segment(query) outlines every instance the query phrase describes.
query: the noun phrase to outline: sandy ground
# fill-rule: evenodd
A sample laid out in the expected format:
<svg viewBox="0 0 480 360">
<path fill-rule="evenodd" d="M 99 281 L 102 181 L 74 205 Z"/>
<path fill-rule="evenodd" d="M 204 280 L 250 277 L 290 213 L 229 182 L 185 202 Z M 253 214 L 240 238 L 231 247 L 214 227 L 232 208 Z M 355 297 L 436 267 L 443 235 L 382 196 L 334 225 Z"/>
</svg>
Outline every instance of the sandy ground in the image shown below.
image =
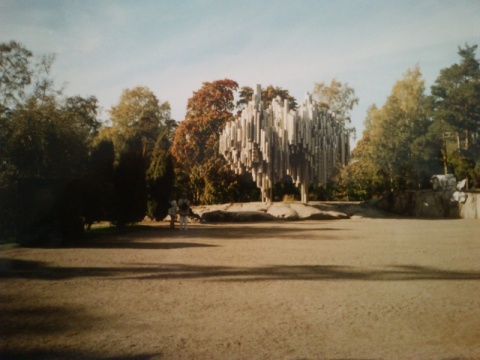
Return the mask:
<svg viewBox="0 0 480 360">
<path fill-rule="evenodd" d="M 0 255 L 0 351 L 0 358 L 187 359 L 480 359 L 480 222 L 473 220 L 426 220 L 399 218 L 368 218 L 356 216 L 350 219 L 322 221 L 315 220 L 224 224 L 191 224 L 188 231 L 170 230 L 165 222 L 138 231 L 95 238 L 78 247 L 58 249 L 32 248 L 2 249 Z"/>
</svg>

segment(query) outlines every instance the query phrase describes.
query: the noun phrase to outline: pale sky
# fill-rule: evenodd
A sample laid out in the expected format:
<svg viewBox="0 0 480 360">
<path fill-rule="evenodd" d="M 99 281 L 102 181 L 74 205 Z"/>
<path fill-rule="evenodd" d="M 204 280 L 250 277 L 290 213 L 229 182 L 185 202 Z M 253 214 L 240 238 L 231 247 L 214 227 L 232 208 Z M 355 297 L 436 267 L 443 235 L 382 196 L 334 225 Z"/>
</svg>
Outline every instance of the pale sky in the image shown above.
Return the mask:
<svg viewBox="0 0 480 360">
<path fill-rule="evenodd" d="M 140 85 L 149 87 L 161 101 L 169 101 L 173 119 L 184 120 L 187 99 L 206 82 L 228 78 L 236 81 L 240 86 L 273 85 L 287 89 L 300 103 L 307 92 L 312 92 L 315 82 L 329 82 L 334 78 L 352 87 L 361 101 L 352 113 L 352 123 L 360 138 L 367 109 L 372 104 L 382 106 L 396 81 L 401 79 L 407 70 L 418 64 L 424 77 L 427 93 L 442 69 L 458 62 L 458 46 L 480 44 L 480 0 L 427 1 L 419 0 L 372 1 L 368 0 L 329 1 L 297 0 L 254 1 L 242 0 L 133 0 L 129 1 L 97 0 L 0 0 L 0 42 L 19 41 L 36 55 L 56 54 L 53 71 L 58 87 L 66 82 L 66 95 L 96 96 L 103 110 L 101 118 L 108 118 L 107 110 L 119 100 L 122 90 Z"/>
</svg>

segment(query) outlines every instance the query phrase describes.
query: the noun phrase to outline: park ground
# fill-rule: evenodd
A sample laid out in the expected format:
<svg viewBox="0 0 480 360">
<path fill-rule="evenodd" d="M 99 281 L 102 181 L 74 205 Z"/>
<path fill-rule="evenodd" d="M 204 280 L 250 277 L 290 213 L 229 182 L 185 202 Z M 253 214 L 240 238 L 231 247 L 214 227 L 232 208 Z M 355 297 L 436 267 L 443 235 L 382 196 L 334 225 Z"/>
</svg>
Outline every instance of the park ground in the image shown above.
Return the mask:
<svg viewBox="0 0 480 360">
<path fill-rule="evenodd" d="M 179 359 L 480 359 L 480 221 L 452 219 L 432 220 L 408 218 L 355 216 L 349 219 L 229 223 L 191 224 L 188 231 L 169 230 L 167 223 L 152 223 L 120 233 L 109 231 L 90 237 L 82 244 L 61 248 L 3 248 L 0 253 L 0 358 Z"/>
</svg>

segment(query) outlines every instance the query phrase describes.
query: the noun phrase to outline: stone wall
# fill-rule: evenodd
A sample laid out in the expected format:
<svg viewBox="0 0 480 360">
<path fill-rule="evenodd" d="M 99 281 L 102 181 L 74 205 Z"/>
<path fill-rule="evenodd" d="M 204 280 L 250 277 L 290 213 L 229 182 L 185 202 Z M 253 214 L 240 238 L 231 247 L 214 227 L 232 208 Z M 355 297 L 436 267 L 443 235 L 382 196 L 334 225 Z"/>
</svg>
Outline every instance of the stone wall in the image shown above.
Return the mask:
<svg viewBox="0 0 480 360">
<path fill-rule="evenodd" d="M 400 191 L 391 193 L 374 202 L 374 205 L 379 208 L 385 210 L 401 215 L 425 218 L 455 218 L 476 219 L 480 219 L 480 193 L 472 192 L 466 192 L 466 202 L 457 202 L 452 200 L 453 191 L 447 191 L 421 190 L 419 191 Z"/>
</svg>

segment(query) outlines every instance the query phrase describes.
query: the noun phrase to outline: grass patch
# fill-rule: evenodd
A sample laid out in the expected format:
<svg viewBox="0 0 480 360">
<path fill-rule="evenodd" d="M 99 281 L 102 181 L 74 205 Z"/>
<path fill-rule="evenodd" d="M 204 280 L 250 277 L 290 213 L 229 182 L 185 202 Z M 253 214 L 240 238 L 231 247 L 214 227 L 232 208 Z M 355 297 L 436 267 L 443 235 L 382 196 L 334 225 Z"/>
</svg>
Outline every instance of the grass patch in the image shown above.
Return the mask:
<svg viewBox="0 0 480 360">
<path fill-rule="evenodd" d="M 15 239 L 5 239 L 7 240 L 2 240 L 0 243 L 0 249 L 6 249 L 15 248 L 19 246 Z"/>
<path fill-rule="evenodd" d="M 123 228 L 118 228 L 110 223 L 108 222 L 100 222 L 98 223 L 94 223 L 89 230 L 85 229 L 82 236 L 79 238 L 71 241 L 67 240 L 65 241 L 64 245 L 73 244 L 77 243 L 80 244 L 84 241 L 94 240 L 98 238 L 101 238 L 106 236 L 127 234 L 144 230 L 153 229 L 153 227 L 148 225 L 142 224 L 141 223 L 137 224 L 130 225 Z M 17 242 L 15 237 L 9 237 L 7 238 L 0 239 L 0 250 L 9 249 L 18 247 L 22 246 Z M 40 244 L 41 247 L 46 244 Z M 35 246 L 39 246 L 38 244 Z"/>
</svg>

